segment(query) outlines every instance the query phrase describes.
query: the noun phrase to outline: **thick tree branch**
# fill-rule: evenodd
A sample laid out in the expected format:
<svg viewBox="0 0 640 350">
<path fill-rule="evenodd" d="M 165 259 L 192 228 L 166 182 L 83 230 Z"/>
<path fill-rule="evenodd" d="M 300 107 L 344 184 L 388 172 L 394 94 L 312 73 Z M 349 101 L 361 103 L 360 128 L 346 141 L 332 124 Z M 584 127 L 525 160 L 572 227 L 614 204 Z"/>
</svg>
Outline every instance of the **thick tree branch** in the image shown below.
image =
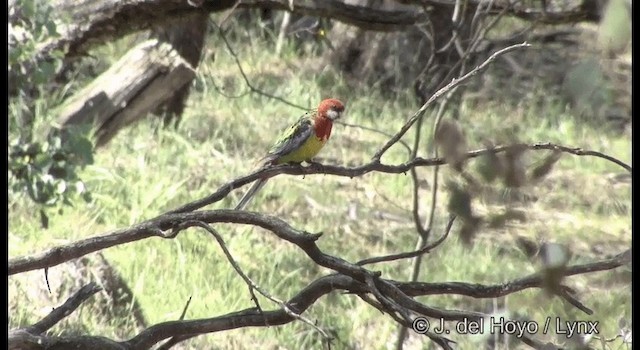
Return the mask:
<svg viewBox="0 0 640 350">
<path fill-rule="evenodd" d="M 249 175 L 235 179 L 222 186 L 210 196 L 195 201 L 161 216 L 130 227 L 102 235 L 88 238 L 70 244 L 58 246 L 37 254 L 9 259 L 9 275 L 36 269 L 50 267 L 110 247 L 154 236 L 165 237 L 164 231 L 185 220 L 201 220 L 209 223 L 224 222 L 256 225 L 272 231 L 281 238 L 300 245 L 312 244 L 320 235 L 305 235 L 280 219 L 255 213 L 223 210 L 196 212 L 189 215 L 180 215 L 216 202 L 227 196 L 231 190 L 238 188 L 264 176 L 270 177 L 280 174 L 298 175 L 327 174 L 350 177 L 361 176 L 370 172 L 403 173 L 414 167 L 446 164 L 442 158 L 417 158 L 399 165 L 386 165 L 376 161 L 357 167 L 346 167 L 327 165 L 312 165 L 307 167 L 298 165 L 283 165 L 259 170 Z M 520 145 L 532 150 L 556 150 L 580 156 L 595 156 L 611 161 L 631 172 L 631 166 L 615 158 L 596 151 L 590 151 L 547 143 Z M 492 152 L 503 152 L 513 146 L 500 146 L 489 149 L 484 149 L 468 152 L 466 158 L 474 158 Z"/>
<path fill-rule="evenodd" d="M 251 308 L 217 317 L 197 320 L 177 321 L 166 322 L 150 327 L 125 343 L 132 349 L 146 349 L 163 340 L 171 337 L 214 332 L 247 327 L 264 327 L 265 325 L 274 326 L 285 324 L 294 321 L 295 318 L 282 309 L 261 312 L 255 308 Z M 331 275 L 319 279 L 313 282 L 286 303 L 292 305 L 300 314 L 309 308 L 316 300 L 334 290 L 339 289 L 349 290 L 361 288 L 358 283 L 349 277 L 337 275 Z"/>
<path fill-rule="evenodd" d="M 331 165 L 313 165 L 309 166 L 291 165 L 282 165 L 258 170 L 251 174 L 235 179 L 220 187 L 217 191 L 206 197 L 187 204 L 168 213 L 175 213 L 193 211 L 219 201 L 227 196 L 231 191 L 263 177 L 272 177 L 279 174 L 298 175 L 326 174 L 353 178 L 374 172 L 393 174 L 405 173 L 415 167 L 427 167 L 446 164 L 445 160 L 441 157 L 433 158 L 426 158 L 418 157 L 407 162 L 396 165 L 386 165 L 375 159 L 368 163 L 357 167 L 346 167 Z M 631 166 L 615 158 L 600 152 L 569 147 L 550 143 L 536 143 L 532 144 L 508 145 L 471 151 L 466 154 L 467 159 L 479 157 L 491 153 L 502 153 L 513 147 L 525 147 L 530 150 L 557 150 L 579 156 L 590 156 L 602 158 L 612 162 L 631 172 Z"/>
<path fill-rule="evenodd" d="M 429 283 L 423 282 L 397 283 L 396 285 L 409 296 L 453 294 L 467 296 L 475 298 L 494 298 L 503 296 L 531 288 L 541 288 L 543 285 L 543 279 L 538 273 L 500 284 L 488 285 L 460 282 Z M 611 258 L 589 263 L 568 266 L 564 276 L 570 276 L 609 270 L 614 269 L 630 262 L 630 249 Z"/>
<path fill-rule="evenodd" d="M 433 317 L 441 317 L 446 320 L 473 319 L 487 316 L 481 313 L 437 309 L 426 306 L 414 300 L 414 296 L 438 294 L 457 294 L 481 298 L 491 298 L 506 295 L 530 288 L 543 288 L 543 281 L 539 276 L 533 275 L 502 284 L 489 286 L 477 284 L 455 282 L 439 283 L 400 282 L 382 279 L 343 260 L 325 255 L 315 246 L 313 237 L 308 244 L 297 231 L 276 225 L 253 213 L 237 212 L 235 214 L 250 214 L 240 221 L 261 223 L 262 227 L 280 230 L 278 236 L 285 236 L 296 243 L 313 259 L 322 265 L 344 273 L 325 276 L 313 282 L 286 303 L 298 313 L 302 313 L 320 297 L 334 290 L 345 290 L 356 294 L 373 293 L 382 302 L 379 306 L 388 313 L 396 311 L 404 314 L 403 323 L 407 323 L 407 310 L 412 310 L 418 314 Z M 207 333 L 252 326 L 280 325 L 297 319 L 285 310 L 262 311 L 256 308 L 250 308 L 245 310 L 207 319 L 166 322 L 152 326 L 130 340 L 119 343 L 99 337 L 82 337 L 75 340 L 66 339 L 62 344 L 69 346 L 84 344 L 107 344 L 109 349 L 146 349 L 163 340 L 174 337 L 185 339 L 196 334 Z M 613 269 L 630 261 L 630 252 L 625 252 L 612 258 L 590 263 L 567 267 L 567 276 Z M 29 332 L 17 330 L 13 332 L 15 340 L 36 339 L 39 343 L 28 342 L 36 349 L 40 349 L 37 344 L 62 342 L 54 337 L 35 337 Z M 197 220 L 207 221 L 207 216 L 211 216 L 213 212 L 198 212 L 186 214 L 180 214 L 184 220 L 181 229 L 196 225 Z M 179 227 L 168 214 L 162 225 L 168 227 Z M 528 338 L 523 340 L 526 344 L 536 344 L 537 340 Z M 44 328 L 34 325 L 34 332 Z M 45 328 L 50 326 L 51 322 L 47 322 Z M 364 281 L 360 280 L 364 275 Z M 79 292 L 75 295 L 84 294 Z"/>
<path fill-rule="evenodd" d="M 528 21 L 545 24 L 559 24 L 574 23 L 582 21 L 587 21 L 596 22 L 600 20 L 601 15 L 598 9 L 597 0 L 583 0 L 580 4 L 567 9 L 552 10 L 532 8 L 530 4 L 522 2 L 496 1 L 492 1 L 490 7 L 483 10 L 492 15 L 499 15 L 502 13 Z M 454 7 L 457 0 L 398 0 L 404 3 L 418 4 L 425 6 L 445 6 Z M 465 5 L 474 7 L 483 6 L 482 0 L 467 0 Z"/>
<path fill-rule="evenodd" d="M 340 0 L 296 0 L 291 10 L 290 0 L 228 0 L 204 1 L 200 7 L 192 6 L 189 1 L 165 0 L 133 0 L 129 1 L 109 0 L 97 1 L 87 0 L 75 1 L 55 0 L 54 5 L 61 17 L 69 17 L 69 23 L 61 27 L 61 36 L 41 44 L 35 56 L 35 62 L 46 60 L 56 51 L 62 51 L 68 57 L 84 56 L 92 47 L 114 40 L 135 32 L 168 25 L 170 21 L 204 11 L 211 13 L 223 11 L 233 8 L 258 8 L 291 11 L 303 15 L 330 18 L 367 30 L 380 31 L 392 31 L 401 30 L 424 21 L 425 13 L 421 10 L 411 9 L 394 11 L 347 4 Z M 593 0 L 584 0 L 581 6 L 556 12 L 514 7 L 507 3 L 493 2 L 491 8 L 483 10 L 492 15 L 507 14 L 540 23 L 556 24 L 561 23 L 573 23 L 586 20 L 595 21 L 599 20 L 599 14 Z M 456 0 L 414 0 L 410 2 L 424 6 L 455 6 Z M 472 0 L 467 3 L 473 7 L 482 6 L 480 0 Z"/>
<path fill-rule="evenodd" d="M 38 56 L 42 59 L 55 50 L 62 50 L 69 56 L 84 55 L 90 48 L 108 41 L 114 40 L 134 32 L 164 25 L 169 21 L 203 11 L 211 13 L 227 10 L 236 5 L 237 0 L 218 0 L 204 1 L 201 7 L 193 7 L 188 1 L 164 0 L 133 0 L 124 2 L 117 0 L 92 1 L 84 0 L 78 2 L 57 0 L 54 4 L 59 13 L 67 15 L 71 21 L 63 30 L 61 38 L 49 41 L 40 47 Z M 294 4 L 293 11 L 303 15 L 331 18 L 369 30 L 389 31 L 402 29 L 418 22 L 425 16 L 421 11 L 387 11 L 346 4 L 339 0 L 297 0 Z M 237 8 L 266 8 L 280 10 L 289 10 L 289 0 L 242 0 L 238 3 Z"/>
<path fill-rule="evenodd" d="M 82 303 L 95 294 L 103 289 L 95 283 L 91 282 L 80 289 L 65 301 L 65 303 L 59 307 L 54 309 L 52 312 L 40 321 L 25 329 L 32 334 L 40 334 L 48 330 L 63 319 L 75 311 Z"/>
<path fill-rule="evenodd" d="M 29 327 L 21 329 L 10 330 L 8 337 L 9 349 L 38 349 L 42 346 L 46 346 L 54 344 L 56 342 L 49 341 L 46 336 L 40 336 L 54 326 L 63 319 L 72 313 L 85 301 L 98 292 L 103 289 L 95 283 L 91 282 L 80 289 L 70 297 L 60 306 L 54 309 L 40 321 Z"/>
<path fill-rule="evenodd" d="M 172 321 L 161 323 L 148 328 L 130 340 L 118 343 L 100 337 L 85 337 L 81 341 L 87 345 L 94 338 L 107 343 L 113 348 L 130 349 L 147 349 L 161 341 L 173 337 L 188 337 L 193 335 L 246 327 L 261 327 L 267 325 L 274 326 L 291 322 L 297 319 L 282 309 L 261 312 L 256 307 L 208 319 Z M 413 309 L 420 314 L 429 314 L 442 317 L 446 320 L 456 320 L 461 318 L 473 319 L 486 316 L 482 314 L 462 311 L 448 311 L 429 308 L 404 295 L 412 297 L 439 294 L 456 294 L 478 298 L 493 298 L 510 294 L 532 288 L 543 288 L 543 281 L 538 275 L 533 275 L 497 285 L 487 285 L 457 282 L 431 283 L 409 282 L 400 282 L 389 280 L 379 280 L 394 286 L 385 298 L 400 298 L 396 302 L 398 306 Z M 343 290 L 365 296 L 371 292 L 367 284 L 357 281 L 351 277 L 339 274 L 332 274 L 320 278 L 311 283 L 286 303 L 294 308 L 300 314 L 310 307 L 316 300 L 334 290 Z M 567 276 L 614 269 L 630 261 L 629 252 L 624 252 L 614 257 L 595 262 L 571 266 L 567 268 Z M 40 344 L 29 342 L 33 349 L 42 349 L 41 342 L 54 343 L 59 340 L 54 337 L 38 337 L 33 334 L 44 328 L 36 325 L 24 330 L 15 330 L 10 332 L 10 342 L 27 339 L 38 340 Z M 68 305 L 74 305 L 90 291 L 89 284 L 71 297 L 60 309 Z M 370 299 L 368 301 L 388 314 L 392 311 Z M 528 338 L 523 340 L 526 344 L 537 344 L 536 340 Z M 54 325 L 47 320 L 45 328 Z M 382 286 L 381 296 L 387 287 Z M 78 344 L 67 341 L 67 345 Z"/>
</svg>

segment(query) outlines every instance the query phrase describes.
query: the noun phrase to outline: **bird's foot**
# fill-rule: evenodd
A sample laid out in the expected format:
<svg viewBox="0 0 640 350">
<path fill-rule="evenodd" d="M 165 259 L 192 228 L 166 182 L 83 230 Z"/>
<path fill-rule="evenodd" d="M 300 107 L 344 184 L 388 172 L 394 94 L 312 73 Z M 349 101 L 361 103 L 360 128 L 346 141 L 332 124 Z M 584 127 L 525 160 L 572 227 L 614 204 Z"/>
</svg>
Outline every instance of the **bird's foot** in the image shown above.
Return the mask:
<svg viewBox="0 0 640 350">
<path fill-rule="evenodd" d="M 310 159 L 305 161 L 307 162 L 306 163 L 315 168 L 322 169 L 323 169 L 324 165 L 320 163 Z"/>
<path fill-rule="evenodd" d="M 315 170 L 317 170 L 324 173 L 324 165 L 318 162 L 312 160 L 308 160 L 306 161 L 309 165 L 309 167 Z"/>
</svg>

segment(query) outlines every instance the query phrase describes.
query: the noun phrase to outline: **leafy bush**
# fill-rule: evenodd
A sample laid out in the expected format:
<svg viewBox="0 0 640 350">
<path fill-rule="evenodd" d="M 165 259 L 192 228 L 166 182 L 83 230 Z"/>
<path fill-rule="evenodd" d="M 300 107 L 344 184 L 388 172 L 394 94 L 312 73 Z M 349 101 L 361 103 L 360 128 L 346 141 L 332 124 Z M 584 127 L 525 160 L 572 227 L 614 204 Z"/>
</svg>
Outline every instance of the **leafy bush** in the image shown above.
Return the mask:
<svg viewBox="0 0 640 350">
<path fill-rule="evenodd" d="M 45 90 L 56 75 L 57 70 L 62 66 L 62 51 L 51 51 L 46 58 L 38 57 L 40 47 L 58 36 L 57 26 L 52 16 L 53 8 L 45 2 L 33 0 L 18 0 L 9 4 L 9 60 L 8 64 L 9 84 L 9 150 L 8 165 L 10 194 L 17 195 L 24 193 L 40 207 L 40 216 L 43 227 L 48 227 L 48 218 L 44 209 L 56 207 L 62 211 L 61 204 L 72 205 L 72 196 L 79 193 L 86 201 L 90 201 L 90 194 L 85 188 L 77 173 L 78 169 L 93 162 L 93 146 L 85 130 L 75 129 L 62 131 L 54 127 L 38 139 L 34 134 L 36 120 L 46 123 L 52 100 L 41 98 L 47 94 Z"/>
</svg>

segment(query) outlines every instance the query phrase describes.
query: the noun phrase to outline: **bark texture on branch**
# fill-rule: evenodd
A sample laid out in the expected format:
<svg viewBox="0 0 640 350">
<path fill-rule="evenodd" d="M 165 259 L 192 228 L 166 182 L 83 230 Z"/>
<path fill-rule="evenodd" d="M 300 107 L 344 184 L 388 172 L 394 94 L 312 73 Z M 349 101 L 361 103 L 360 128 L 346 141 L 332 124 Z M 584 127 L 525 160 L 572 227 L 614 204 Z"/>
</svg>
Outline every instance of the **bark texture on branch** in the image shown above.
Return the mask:
<svg viewBox="0 0 640 350">
<path fill-rule="evenodd" d="M 61 37 L 42 46 L 40 52 L 45 54 L 55 49 L 67 48 L 66 53 L 71 56 L 84 54 L 91 46 L 115 39 L 136 31 L 164 25 L 169 20 L 202 12 L 211 13 L 226 10 L 236 5 L 236 0 L 203 1 L 202 7 L 194 7 L 186 0 L 133 0 L 125 2 L 117 0 L 104 0 L 100 1 L 86 0 L 73 1 L 69 0 L 55 0 L 54 5 L 59 11 L 60 17 L 68 17 L 70 25 L 65 27 Z M 290 11 L 303 15 L 329 18 L 367 30 L 382 31 L 396 31 L 424 21 L 424 13 L 413 9 L 397 10 L 383 10 L 350 4 L 340 0 L 295 0 L 291 9 L 289 0 L 240 0 L 237 8 L 257 8 Z M 598 0 L 584 0 L 569 9 L 548 10 L 512 7 L 507 3 L 496 1 L 490 11 L 494 14 L 502 12 L 528 20 L 550 24 L 569 23 L 584 21 L 596 21 L 600 19 Z M 457 0 L 415 0 L 404 2 L 425 6 L 444 6 L 453 9 Z M 480 0 L 467 2 L 470 7 L 478 6 Z"/>
<path fill-rule="evenodd" d="M 59 18 L 68 18 L 68 24 L 61 29 L 61 37 L 43 44 L 39 49 L 39 55 L 43 58 L 56 49 L 63 50 L 67 56 L 76 56 L 84 54 L 92 47 L 137 31 L 163 26 L 177 18 L 186 18 L 198 13 L 211 13 L 223 11 L 236 5 L 237 0 L 204 1 L 201 7 L 194 7 L 186 0 L 133 0 L 125 2 L 117 0 L 104 0 L 100 1 L 88 0 L 73 1 L 67 0 L 56 0 L 54 4 Z M 387 31 L 402 29 L 421 20 L 423 14 L 413 11 L 383 11 L 345 4 L 340 0 L 295 0 L 293 11 L 301 14 L 319 17 L 328 17 L 366 29 Z M 289 0 L 241 0 L 237 8 L 258 8 L 280 10 L 290 10 Z"/>
<path fill-rule="evenodd" d="M 95 135 L 97 147 L 105 144 L 123 127 L 129 125 L 142 118 L 149 112 L 172 97 L 174 92 L 192 80 L 195 76 L 195 72 L 191 65 L 187 62 L 167 43 L 161 43 L 156 40 L 150 40 L 140 44 L 131 50 L 109 69 L 97 78 L 89 85 L 79 92 L 61 107 L 59 114 L 59 122 L 63 127 L 91 123 L 97 127 Z"/>
</svg>

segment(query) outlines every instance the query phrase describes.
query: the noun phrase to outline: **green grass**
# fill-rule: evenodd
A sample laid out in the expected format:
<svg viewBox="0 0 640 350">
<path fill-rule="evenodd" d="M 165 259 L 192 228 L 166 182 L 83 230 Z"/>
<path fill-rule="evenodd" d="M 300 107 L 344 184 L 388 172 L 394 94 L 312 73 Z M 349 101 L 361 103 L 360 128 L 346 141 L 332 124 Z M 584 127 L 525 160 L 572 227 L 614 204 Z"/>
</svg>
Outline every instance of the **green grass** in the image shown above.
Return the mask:
<svg viewBox="0 0 640 350">
<path fill-rule="evenodd" d="M 179 130 L 158 128 L 160 121 L 150 118 L 119 133 L 109 145 L 97 152 L 95 163 L 80 173 L 93 195 L 93 202 L 64 208 L 64 213 L 51 212 L 49 230 L 41 229 L 34 204 L 19 194 L 9 196 L 9 258 L 39 252 L 49 247 L 128 226 L 209 194 L 227 181 L 249 172 L 280 130 L 297 118 L 301 111 L 265 97 L 249 93 L 237 98 L 224 98 L 213 84 L 235 95 L 247 90 L 228 52 L 218 50 L 215 61 L 202 65 Z M 509 204 L 526 212 L 526 222 L 511 222 L 497 229 L 483 228 L 470 249 L 458 242 L 456 223 L 450 238 L 425 257 L 420 281 L 459 281 L 488 284 L 504 282 L 535 272 L 538 265 L 525 258 L 514 243 L 517 237 L 568 244 L 574 253 L 573 263 L 592 261 L 625 250 L 631 243 L 630 185 L 608 181 L 608 176 L 625 170 L 602 159 L 564 155 L 551 175 L 541 183 L 521 190 L 537 200 Z M 278 216 L 300 229 L 325 232 L 318 244 L 324 252 L 353 262 L 368 257 L 414 249 L 416 236 L 411 216 L 411 183 L 410 176 L 375 173 L 352 179 L 320 175 L 303 177 L 282 176 L 272 179 L 251 204 L 251 209 Z M 103 252 L 132 289 L 149 324 L 178 319 L 188 298 L 192 299 L 186 318 L 191 319 L 216 316 L 253 306 L 246 286 L 225 258 L 215 241 L 203 230 L 189 229 L 172 240 L 153 238 L 109 249 Z M 336 96 L 347 102 L 345 121 L 394 133 L 416 109 L 411 91 L 390 101 L 365 87 L 351 88 L 342 76 L 327 67 L 314 67 L 315 59 L 287 54 L 279 59 L 256 43 L 236 48 L 251 82 L 269 92 L 310 108 L 323 97 Z M 605 152 L 630 164 L 630 137 L 592 128 L 571 115 L 571 111 L 555 100 L 540 109 L 524 100 L 516 108 L 489 104 L 481 106 L 463 105 L 461 122 L 472 149 L 480 148 L 487 137 L 498 142 L 502 131 L 517 128 L 517 139 L 527 142 L 548 141 Z M 217 225 L 235 259 L 252 279 L 276 297 L 286 300 L 317 277 L 331 272 L 312 263 L 301 250 L 264 230 L 247 226 Z M 623 269 L 570 278 L 567 283 L 577 289 L 580 299 L 596 312 L 591 317 L 538 290 L 517 293 L 498 300 L 510 310 L 542 323 L 549 316 L 600 321 L 600 336 L 613 339 L 618 331 L 618 319 L 631 320 L 630 271 Z M 353 296 L 333 293 L 321 299 L 304 314 L 337 337 L 335 349 L 387 349 L 394 345 L 397 327 L 393 320 Z M 305 324 L 296 322 L 279 327 L 241 329 L 198 337 L 183 344 L 185 348 L 292 349 L 320 347 L 319 334 Z M 59 305 L 68 295 L 44 296 L 27 292 L 44 286 L 41 271 L 10 277 L 10 328 L 35 322 L 49 307 Z M 332 139 L 320 156 L 329 163 L 354 165 L 366 163 L 387 137 L 365 130 L 336 125 Z M 87 333 L 123 339 L 138 333 L 132 321 L 128 329 L 84 306 L 71 322 Z M 418 299 L 431 306 L 492 312 L 494 305 L 491 299 L 481 300 L 456 296 L 431 296 Z M 488 195 L 474 199 L 474 210 L 481 214 L 499 212 L 506 203 L 498 185 Z M 371 265 L 388 279 L 407 280 L 411 272 L 411 261 Z M 440 189 L 433 235 L 441 236 L 446 221 L 447 193 Z M 421 214 L 426 218 L 430 204 L 431 169 L 420 169 L 419 176 L 429 184 L 421 192 Z M 407 160 L 406 150 L 396 145 L 383 158 L 384 163 L 397 164 Z M 450 334 L 462 349 L 481 347 L 477 338 Z M 209 208 L 231 208 L 241 196 L 242 188 Z M 429 342 L 412 333 L 407 348 L 429 348 Z M 260 303 L 266 310 L 278 307 L 262 297 Z M 432 121 L 425 122 L 423 137 L 429 137 Z M 113 56 L 127 47 L 102 49 Z M 442 168 L 441 183 L 452 175 L 447 168 Z M 415 134 L 412 129 L 403 139 L 410 144 Z M 539 339 L 557 341 L 554 335 L 539 335 Z M 532 160 L 540 159 L 544 152 L 528 154 Z M 223 47 L 214 37 L 210 47 Z M 53 267 L 51 276 L 64 268 Z M 60 325 L 52 333 L 64 332 Z M 429 156 L 424 147 L 420 155 Z M 356 218 L 349 214 L 354 206 Z M 38 120 L 46 126 L 46 117 Z"/>
</svg>

